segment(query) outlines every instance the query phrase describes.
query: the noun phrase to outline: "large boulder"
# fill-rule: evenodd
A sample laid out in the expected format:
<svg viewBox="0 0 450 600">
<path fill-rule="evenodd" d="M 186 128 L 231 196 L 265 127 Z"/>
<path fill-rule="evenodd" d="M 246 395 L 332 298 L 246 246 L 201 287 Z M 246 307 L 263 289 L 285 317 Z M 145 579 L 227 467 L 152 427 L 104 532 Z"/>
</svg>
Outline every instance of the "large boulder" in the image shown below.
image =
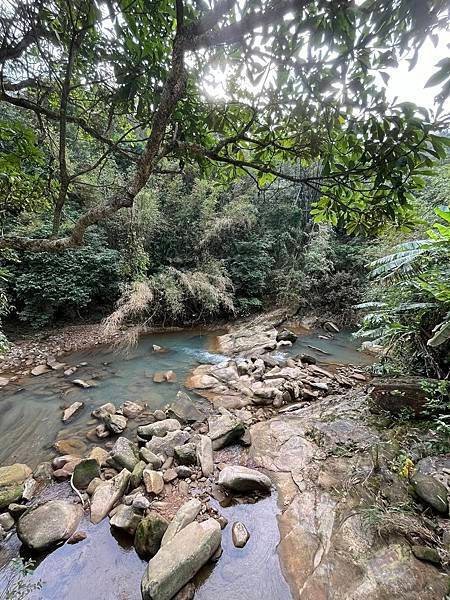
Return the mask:
<svg viewBox="0 0 450 600">
<path fill-rule="evenodd" d="M 157 455 L 163 455 L 167 457 L 172 457 L 174 454 L 174 447 L 185 444 L 190 439 L 190 435 L 187 431 L 178 430 L 176 431 L 169 432 L 163 437 L 153 437 L 150 441 L 146 443 L 146 448 Z"/>
<path fill-rule="evenodd" d="M 119 437 L 116 441 L 110 453 L 111 457 L 112 465 L 117 467 L 126 469 L 132 472 L 134 468 L 139 461 L 139 451 L 136 445 L 126 438 L 124 437 Z"/>
<path fill-rule="evenodd" d="M 159 550 L 155 557 L 150 560 L 141 583 L 141 589 L 143 600 L 170 600 L 185 585 L 189 582 L 200 569 L 215 553 L 221 543 L 221 531 L 219 523 L 213 519 L 209 519 L 201 523 L 195 522 L 190 524 L 181 531 L 168 543 Z"/>
<path fill-rule="evenodd" d="M 140 521 L 135 532 L 134 545 L 137 552 L 142 558 L 148 559 L 156 555 L 161 545 L 161 541 L 165 532 L 166 532 L 169 522 L 157 512 L 153 511 Z"/>
<path fill-rule="evenodd" d="M 242 466 L 234 465 L 232 466 L 226 466 L 220 473 L 218 483 L 225 488 L 234 492 L 248 492 L 255 491 L 270 492 L 271 484 L 271 480 L 265 475 L 254 469 L 252 469 Z"/>
<path fill-rule="evenodd" d="M 429 475 L 425 475 L 418 473 L 411 478 L 411 482 L 417 495 L 430 506 L 440 513 L 447 514 L 449 509 L 449 504 L 447 496 L 447 488 L 439 481 L 435 478 Z"/>
<path fill-rule="evenodd" d="M 221 414 L 213 415 L 208 418 L 209 434 L 208 434 L 212 441 L 213 450 L 216 450 L 236 442 L 245 434 L 245 426 L 240 420 L 228 411 L 222 408 Z"/>
<path fill-rule="evenodd" d="M 181 425 L 179 421 L 175 419 L 165 419 L 160 421 L 146 425 L 138 427 L 137 434 L 142 438 L 146 439 L 150 439 L 154 436 L 163 437 L 169 432 L 177 431 L 181 429 Z"/>
<path fill-rule="evenodd" d="M 181 506 L 170 523 L 162 539 L 161 545 L 163 546 L 172 540 L 178 532 L 195 520 L 201 509 L 202 505 L 200 501 L 194 498 L 190 500 Z"/>
<path fill-rule="evenodd" d="M 96 487 L 91 499 L 91 522 L 95 524 L 100 522 L 105 517 L 124 494 L 128 485 L 131 474 L 127 469 L 123 469 L 118 475 Z"/>
<path fill-rule="evenodd" d="M 199 440 L 196 447 L 197 451 L 197 460 L 201 467 L 203 475 L 206 477 L 208 477 L 213 474 L 214 470 L 214 463 L 212 441 L 210 437 L 205 435 L 199 435 Z"/>
<path fill-rule="evenodd" d="M 75 467 L 73 473 L 72 481 L 74 486 L 78 489 L 84 489 L 88 487 L 90 482 L 95 478 L 100 476 L 100 468 L 99 464 L 95 458 L 90 458 L 80 461 Z"/>
<path fill-rule="evenodd" d="M 71 503 L 63 500 L 53 500 L 28 511 L 21 516 L 18 522 L 17 529 L 17 533 L 20 540 L 32 550 L 42 550 L 52 546 L 62 541 L 69 539 L 76 530 L 83 516 L 83 510 L 80 505 Z"/>
</svg>

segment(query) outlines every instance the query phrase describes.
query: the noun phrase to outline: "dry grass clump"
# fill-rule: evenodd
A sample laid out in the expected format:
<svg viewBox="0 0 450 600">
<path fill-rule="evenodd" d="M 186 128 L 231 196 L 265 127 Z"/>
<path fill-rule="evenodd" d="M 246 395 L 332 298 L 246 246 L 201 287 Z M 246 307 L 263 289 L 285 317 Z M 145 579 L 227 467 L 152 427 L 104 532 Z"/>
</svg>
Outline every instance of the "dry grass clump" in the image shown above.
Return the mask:
<svg viewBox="0 0 450 600">
<path fill-rule="evenodd" d="M 136 281 L 126 287 L 121 297 L 117 303 L 117 307 L 115 311 L 103 320 L 102 325 L 104 335 L 108 338 L 110 338 L 117 334 L 128 319 L 138 317 L 144 313 L 152 302 L 154 298 L 153 291 L 150 287 L 147 282 L 141 281 Z"/>
</svg>

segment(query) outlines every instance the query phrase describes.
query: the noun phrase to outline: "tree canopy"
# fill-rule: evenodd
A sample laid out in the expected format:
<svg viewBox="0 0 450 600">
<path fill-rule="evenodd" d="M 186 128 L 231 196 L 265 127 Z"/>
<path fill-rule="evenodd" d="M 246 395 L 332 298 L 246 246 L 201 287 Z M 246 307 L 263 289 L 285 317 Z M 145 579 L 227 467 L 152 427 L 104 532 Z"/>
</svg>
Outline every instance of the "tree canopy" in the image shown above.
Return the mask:
<svg viewBox="0 0 450 600">
<path fill-rule="evenodd" d="M 388 103 L 382 82 L 401 57 L 410 54 L 413 67 L 424 40 L 436 37 L 450 19 L 447 0 L 367 0 L 358 3 L 348 0 L 118 0 L 39 0 L 2 4 L 0 11 L 0 101 L 7 118 L 0 121 L 0 154 L 3 212 L 16 213 L 39 202 L 53 206 L 52 235 L 36 238 L 3 232 L 0 248 L 55 251 L 81 245 L 87 228 L 132 204 L 154 174 L 178 174 L 195 162 L 204 174 L 230 180 L 243 175 L 252 177 L 261 188 L 270 185 L 277 176 L 302 185 L 320 197 L 314 209 L 316 219 L 344 225 L 349 233 L 375 230 L 387 221 L 399 222 L 407 218 L 408 201 L 437 158 L 444 156 L 447 139 L 438 136 L 439 129 L 447 123 L 442 111 L 432 114 L 409 103 Z M 62 234 L 61 222 L 69 198 L 80 185 L 87 196 L 95 189 L 103 171 L 113 164 L 125 174 L 101 199 L 93 193 L 83 213 Z M 442 61 L 428 83 L 437 87 L 440 102 L 450 93 L 448 64 Z M 210 99 L 204 88 L 218 69 L 224 71 L 228 85 L 223 98 Z"/>
</svg>

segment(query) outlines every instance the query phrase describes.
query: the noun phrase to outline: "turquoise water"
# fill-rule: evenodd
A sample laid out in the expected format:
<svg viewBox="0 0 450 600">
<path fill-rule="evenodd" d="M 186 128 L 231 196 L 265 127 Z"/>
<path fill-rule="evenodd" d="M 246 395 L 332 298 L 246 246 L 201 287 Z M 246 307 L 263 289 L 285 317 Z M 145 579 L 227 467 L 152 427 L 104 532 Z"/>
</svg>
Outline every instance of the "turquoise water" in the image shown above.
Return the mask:
<svg viewBox="0 0 450 600">
<path fill-rule="evenodd" d="M 128 400 L 147 404 L 150 410 L 154 410 L 174 401 L 190 370 L 201 363 L 222 360 L 226 357 L 210 353 L 208 349 L 213 338 L 212 334 L 188 331 L 179 332 L 144 336 L 129 353 L 107 347 L 97 347 L 92 350 L 68 355 L 61 358 L 70 366 L 86 362 L 86 366 L 79 368 L 73 376 L 65 377 L 62 371 L 55 371 L 36 377 L 28 377 L 16 385 L 10 385 L 0 391 L 0 464 L 9 464 L 13 462 L 25 462 L 32 467 L 56 455 L 52 446 L 56 439 L 76 437 L 88 446 L 105 443 L 100 440 L 94 444 L 86 440 L 86 432 L 98 424 L 92 421 L 91 411 L 102 404 L 112 402 L 117 406 Z M 86 404 L 67 425 L 61 421 L 63 407 L 76 401 L 81 401 Z M 155 371 L 175 370 L 178 380 L 173 383 L 154 383 L 152 379 Z M 71 383 L 72 379 L 94 380 L 97 385 L 89 389 L 82 389 Z M 152 344 L 159 344 L 168 350 L 163 353 L 152 352 Z M 127 433 L 132 434 L 134 423 L 130 421 Z"/>
</svg>

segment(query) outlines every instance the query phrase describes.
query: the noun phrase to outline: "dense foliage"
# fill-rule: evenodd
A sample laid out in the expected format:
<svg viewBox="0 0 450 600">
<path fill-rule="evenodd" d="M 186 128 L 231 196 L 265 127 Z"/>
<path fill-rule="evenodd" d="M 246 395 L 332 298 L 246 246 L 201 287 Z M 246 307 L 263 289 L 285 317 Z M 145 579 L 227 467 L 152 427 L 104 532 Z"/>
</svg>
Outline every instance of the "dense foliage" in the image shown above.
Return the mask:
<svg viewBox="0 0 450 600">
<path fill-rule="evenodd" d="M 409 234 L 409 239 L 398 245 L 391 246 L 388 254 L 373 261 L 370 265 L 373 282 L 369 295 L 372 299 L 359 307 L 368 311 L 363 320 L 360 335 L 372 339 L 386 348 L 393 358 L 397 360 L 396 365 L 403 364 L 403 370 L 419 371 L 440 377 L 448 376 L 450 365 L 450 207 L 446 206 L 450 181 L 449 164 L 444 164 L 429 182 L 425 193 L 417 200 L 417 209 L 423 220 L 416 230 Z M 387 240 L 383 240 L 380 245 L 385 249 Z"/>
</svg>

